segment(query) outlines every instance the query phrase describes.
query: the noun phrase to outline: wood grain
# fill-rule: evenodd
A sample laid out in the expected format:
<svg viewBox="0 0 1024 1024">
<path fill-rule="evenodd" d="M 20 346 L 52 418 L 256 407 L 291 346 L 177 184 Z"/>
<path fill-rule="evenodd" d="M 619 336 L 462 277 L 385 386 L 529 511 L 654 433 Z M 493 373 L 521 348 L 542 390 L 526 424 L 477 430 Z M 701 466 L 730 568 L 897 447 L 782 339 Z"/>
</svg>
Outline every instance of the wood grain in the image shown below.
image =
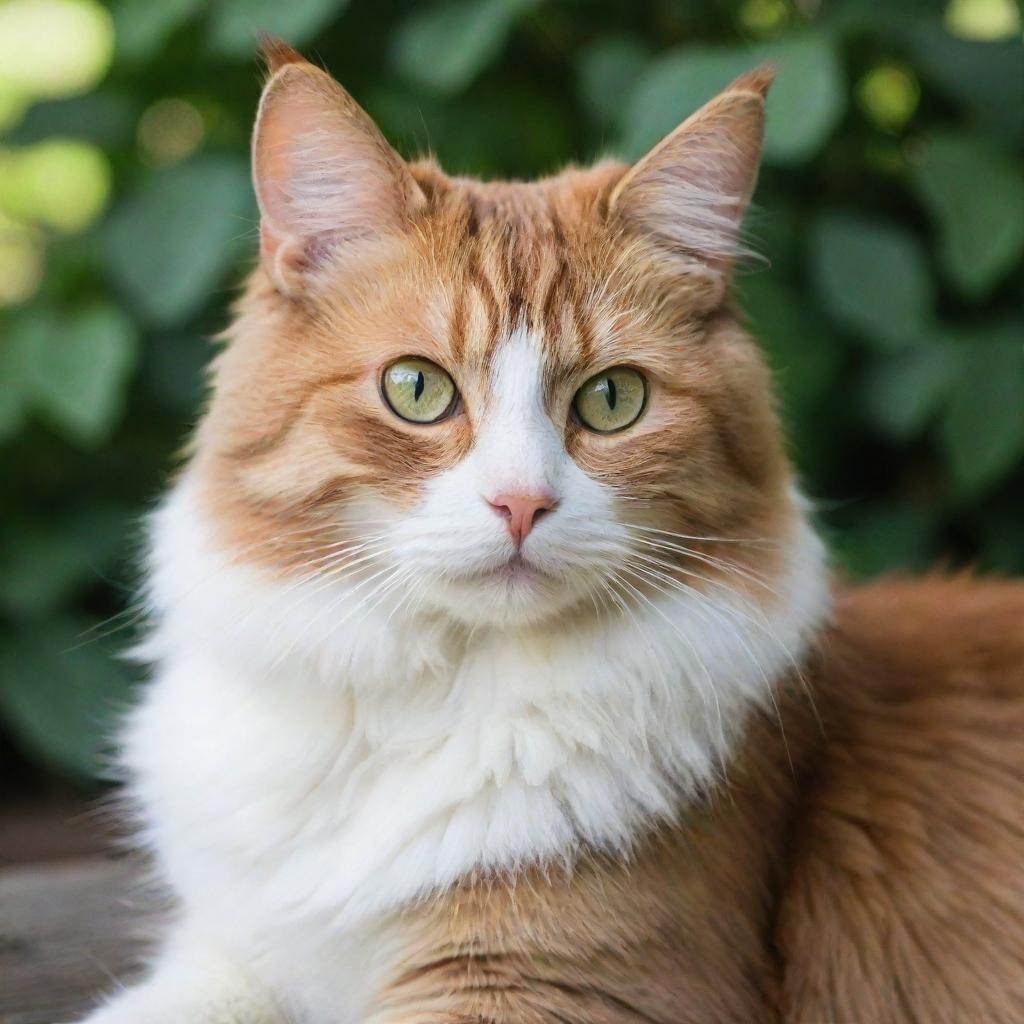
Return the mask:
<svg viewBox="0 0 1024 1024">
<path fill-rule="evenodd" d="M 141 886 L 139 866 L 130 861 L 92 860 L 11 868 L 0 870 L 0 1024 L 61 1024 L 78 1019 L 105 992 L 130 979 L 137 969 L 159 914 L 159 901 Z"/>
</svg>

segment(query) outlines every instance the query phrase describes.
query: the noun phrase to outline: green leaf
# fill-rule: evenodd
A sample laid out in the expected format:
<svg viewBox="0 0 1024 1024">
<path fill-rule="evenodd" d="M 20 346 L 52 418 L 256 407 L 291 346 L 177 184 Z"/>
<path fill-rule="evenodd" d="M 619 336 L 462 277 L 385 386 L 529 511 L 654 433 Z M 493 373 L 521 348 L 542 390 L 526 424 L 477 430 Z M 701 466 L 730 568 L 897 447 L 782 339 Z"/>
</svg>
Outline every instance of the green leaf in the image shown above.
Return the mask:
<svg viewBox="0 0 1024 1024">
<path fill-rule="evenodd" d="M 988 131 L 1018 144 L 1024 140 L 1024 50 L 1019 39 L 996 42 L 966 40 L 953 37 L 936 21 L 916 20 L 906 35 L 908 48 L 916 68 L 924 79 L 967 109 Z"/>
<path fill-rule="evenodd" d="M 61 522 L 33 523 L 8 523 L 0 547 L 0 606 L 10 614 L 22 617 L 37 616 L 50 612 L 81 587 L 97 583 L 112 567 L 118 556 L 126 553 L 128 537 L 132 535 L 132 515 L 124 509 L 102 508 L 76 509 Z"/>
<path fill-rule="evenodd" d="M 220 51 L 235 57 L 251 56 L 256 50 L 260 33 L 266 33 L 287 40 L 291 45 L 299 46 L 307 42 L 342 14 L 348 5 L 348 0 L 219 0 L 213 8 L 210 30 L 211 43 Z"/>
<path fill-rule="evenodd" d="M 853 525 L 842 531 L 837 540 L 840 561 L 849 572 L 860 578 L 868 578 L 896 570 L 920 572 L 928 568 L 935 556 L 936 514 L 934 509 L 902 504 L 885 504 L 864 510 Z"/>
<path fill-rule="evenodd" d="M 904 442 L 918 435 L 940 408 L 952 390 L 961 367 L 962 349 L 946 337 L 936 337 L 910 349 L 885 358 L 870 368 L 864 382 L 864 407 L 871 423 L 893 439 Z"/>
<path fill-rule="evenodd" d="M 1020 528 L 1021 515 L 1019 502 L 1010 497 L 1007 501 L 988 510 L 980 524 L 986 560 L 988 567 L 1024 576 L 1024 533 Z"/>
<path fill-rule="evenodd" d="M 103 242 L 103 254 L 114 277 L 146 320 L 157 326 L 171 326 L 199 310 L 244 248 L 250 246 L 255 213 L 246 161 L 237 157 L 205 156 L 162 172 L 153 172 L 142 188 L 119 206 L 108 223 Z"/>
<path fill-rule="evenodd" d="M 117 146 L 133 138 L 141 106 L 136 98 L 111 92 L 96 92 L 85 96 L 37 103 L 30 107 L 23 121 L 10 135 L 10 141 L 19 145 L 27 145 L 48 140 L 55 136 L 85 140 L 104 146 Z"/>
<path fill-rule="evenodd" d="M 825 307 L 843 324 L 875 347 L 885 350 L 896 349 L 915 340 L 930 321 L 935 301 L 934 287 L 923 250 L 915 237 L 896 225 L 851 215 L 834 213 L 821 216 L 812 230 L 810 260 L 815 285 Z"/>
<path fill-rule="evenodd" d="M 552 104 L 542 90 L 522 88 L 508 93 L 500 82 L 486 81 L 460 96 L 442 99 L 420 90 L 393 87 L 366 94 L 367 106 L 389 138 L 400 140 L 406 152 L 433 151 L 449 173 L 465 173 L 490 177 L 529 177 L 550 166 L 565 149 L 565 140 L 572 135 L 574 124 L 563 105 Z M 494 116 L 499 107 L 502 115 Z"/>
<path fill-rule="evenodd" d="M 949 0 L 900 0 L 899 4 L 879 5 L 876 0 L 833 0 L 819 11 L 820 17 L 846 34 L 859 33 L 871 33 L 880 34 L 896 27 L 919 23 L 924 16 L 940 20 Z"/>
<path fill-rule="evenodd" d="M 81 778 L 96 778 L 105 773 L 108 762 L 108 741 L 118 717 L 128 705 L 133 680 L 121 662 L 115 659 L 116 647 L 87 633 L 87 623 L 76 620 L 58 620 L 39 627 L 22 627 L 16 636 L 5 636 L 0 651 L 0 712 L 28 750 L 34 751 L 44 761 L 66 773 Z"/>
<path fill-rule="evenodd" d="M 113 11 L 118 58 L 132 62 L 152 59 L 173 33 L 205 6 L 204 0 L 121 0 L 113 6 Z"/>
<path fill-rule="evenodd" d="M 749 49 L 710 47 L 685 47 L 670 51 L 650 64 L 624 108 L 621 125 L 624 137 L 623 148 L 629 158 L 639 157 L 739 75 L 765 61 L 774 61 L 780 72 L 768 96 L 764 155 L 767 162 L 794 164 L 808 160 L 818 152 L 842 116 L 846 105 L 846 85 L 832 41 L 822 34 L 808 32 Z"/>
<path fill-rule="evenodd" d="M 834 434 L 820 429 L 821 419 L 844 360 L 842 341 L 830 327 L 815 304 L 791 287 L 781 282 L 773 270 L 740 277 L 737 282 L 740 303 L 752 332 L 765 350 L 793 443 L 799 470 L 814 477 L 818 467 L 829 465 L 834 459 Z M 834 428 L 835 420 L 829 403 L 830 426 Z"/>
<path fill-rule="evenodd" d="M 958 379 L 942 424 L 941 435 L 954 478 L 963 497 L 973 497 L 988 489 L 1006 475 L 1024 455 L 1024 323 L 1018 321 L 998 325 L 978 334 L 966 348 L 964 367 Z"/>
<path fill-rule="evenodd" d="M 598 121 L 614 122 L 620 117 L 630 92 L 648 64 L 649 58 L 647 49 L 642 41 L 633 36 L 618 35 L 602 37 L 582 51 L 577 71 L 578 90 L 583 102 Z"/>
<path fill-rule="evenodd" d="M 28 315 L 15 322 L 14 328 L 26 360 L 26 383 L 33 407 L 40 411 L 72 440 L 85 445 L 93 445 L 105 438 L 121 413 L 126 382 L 136 362 L 137 336 L 132 322 L 116 307 L 104 304 L 71 313 L 42 312 Z"/>
<path fill-rule="evenodd" d="M 939 256 L 944 268 L 965 295 L 975 298 L 982 298 L 1017 264 L 1024 249 L 1024 179 L 1013 162 L 992 151 L 983 140 L 966 136 L 945 135 L 933 139 L 928 146 L 923 161 L 912 169 L 911 180 L 921 200 L 929 210 L 938 227 L 940 237 Z"/>
<path fill-rule="evenodd" d="M 29 386 L 27 382 L 26 340 L 13 327 L 0 332 L 0 441 L 6 440 L 19 430 L 29 407 Z"/>
<path fill-rule="evenodd" d="M 819 311 L 803 297 L 765 272 L 743 278 L 737 281 L 741 305 L 747 314 L 752 331 L 764 345 L 784 399 L 784 408 L 802 415 L 812 410 L 829 390 L 841 363 L 842 349 L 830 339 L 828 330 Z"/>
<path fill-rule="evenodd" d="M 399 26 L 394 40 L 393 59 L 396 69 L 409 80 L 436 93 L 446 95 L 461 91 L 499 52 L 519 16 L 538 0 L 455 0 L 420 9 Z"/>
</svg>

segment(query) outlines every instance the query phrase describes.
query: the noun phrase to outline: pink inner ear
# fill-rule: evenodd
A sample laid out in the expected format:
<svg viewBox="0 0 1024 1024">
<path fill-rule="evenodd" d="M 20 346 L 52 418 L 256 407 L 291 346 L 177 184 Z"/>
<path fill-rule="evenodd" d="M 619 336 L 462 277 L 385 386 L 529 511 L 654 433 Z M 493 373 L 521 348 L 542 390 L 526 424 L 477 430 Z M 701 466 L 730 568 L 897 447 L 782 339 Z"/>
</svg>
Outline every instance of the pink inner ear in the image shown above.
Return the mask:
<svg viewBox="0 0 1024 1024">
<path fill-rule="evenodd" d="M 698 119 L 685 139 L 687 153 L 683 157 L 686 173 L 693 184 L 718 194 L 734 202 L 741 217 L 755 185 L 763 133 L 763 101 L 758 97 L 745 94 L 725 95 L 720 101 L 721 109 L 712 108 L 705 117 Z"/>
<path fill-rule="evenodd" d="M 260 225 L 260 249 L 262 257 L 269 260 L 274 259 L 280 245 L 280 239 L 269 226 L 266 220 L 262 219 Z"/>
<path fill-rule="evenodd" d="M 630 170 L 612 195 L 612 206 L 637 228 L 668 244 L 674 250 L 691 254 L 710 263 L 728 261 L 741 251 L 739 236 L 743 216 L 756 181 L 763 129 L 763 95 L 747 91 L 727 91 L 692 116 Z"/>
<path fill-rule="evenodd" d="M 275 109 L 265 109 L 261 114 L 254 142 L 254 179 L 261 212 L 260 238 L 262 251 L 270 257 L 276 252 L 281 240 L 280 233 L 297 234 L 298 223 L 288 203 L 286 188 L 293 172 L 288 150 L 292 143 L 283 114 Z"/>
<path fill-rule="evenodd" d="M 253 142 L 254 181 L 261 212 L 261 248 L 264 256 L 279 263 L 285 256 L 297 271 L 329 248 L 399 229 L 407 217 L 409 198 L 416 194 L 416 186 L 403 162 L 390 148 L 368 116 L 328 75 L 309 64 L 289 64 L 276 73 L 264 91 Z"/>
</svg>

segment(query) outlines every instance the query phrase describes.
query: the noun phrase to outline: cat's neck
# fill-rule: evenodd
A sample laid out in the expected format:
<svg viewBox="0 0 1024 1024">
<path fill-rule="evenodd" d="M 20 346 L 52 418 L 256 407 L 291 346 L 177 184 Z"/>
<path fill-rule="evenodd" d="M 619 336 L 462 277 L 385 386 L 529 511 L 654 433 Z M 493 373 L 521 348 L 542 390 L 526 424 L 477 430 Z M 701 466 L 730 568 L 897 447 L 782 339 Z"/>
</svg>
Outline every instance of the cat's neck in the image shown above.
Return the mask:
<svg viewBox="0 0 1024 1024">
<path fill-rule="evenodd" d="M 811 695 L 817 688 L 816 666 L 810 665 L 804 681 L 793 675 L 779 683 L 776 706 L 750 714 L 743 742 L 728 770 L 728 793 L 715 792 L 693 802 L 680 825 L 651 832 L 636 843 L 629 857 L 590 856 L 568 869 L 533 869 L 512 877 L 478 876 L 404 914 L 403 924 L 412 932 L 404 947 L 411 951 L 396 981 L 378 995 L 376 1005 L 415 1009 L 438 981 L 432 969 L 443 951 L 472 949 L 481 962 L 511 960 L 521 976 L 549 978 L 550 964 L 564 965 L 559 979 L 572 982 L 572 1009 L 578 1009 L 583 992 L 604 992 L 611 978 L 643 979 L 640 1008 L 652 1020 L 676 1020 L 684 1006 L 689 1020 L 767 1024 L 778 1019 L 772 1010 L 779 981 L 779 961 L 773 941 L 779 895 L 792 867 L 791 831 L 794 807 L 820 753 L 823 733 Z M 593 1017 L 605 1018 L 596 1006 Z"/>
<path fill-rule="evenodd" d="M 157 517 L 153 581 L 157 622 L 145 654 L 159 663 L 202 659 L 226 707 L 255 706 L 254 715 L 280 715 L 281 731 L 294 730 L 297 749 L 310 744 L 321 723 L 337 738 L 316 781 L 337 822 L 323 842 L 324 869 L 346 880 L 347 893 L 332 892 L 332 907 L 344 903 L 354 913 L 380 909 L 379 899 L 400 900 L 451 883 L 474 869 L 509 869 L 540 861 L 567 860 L 583 847 L 625 851 L 654 823 L 676 819 L 692 797 L 722 775 L 752 709 L 770 706 L 774 682 L 799 665 L 829 609 L 821 546 L 803 520 L 796 524 L 772 601 L 758 611 L 730 592 L 655 595 L 622 614 L 577 613 L 557 623 L 515 630 L 466 629 L 435 616 L 408 616 L 386 605 L 351 617 L 356 598 L 339 589 L 327 594 L 268 580 L 215 551 L 202 524 L 194 492 L 185 481 Z M 309 783 L 295 765 L 288 765 L 298 789 Z"/>
</svg>

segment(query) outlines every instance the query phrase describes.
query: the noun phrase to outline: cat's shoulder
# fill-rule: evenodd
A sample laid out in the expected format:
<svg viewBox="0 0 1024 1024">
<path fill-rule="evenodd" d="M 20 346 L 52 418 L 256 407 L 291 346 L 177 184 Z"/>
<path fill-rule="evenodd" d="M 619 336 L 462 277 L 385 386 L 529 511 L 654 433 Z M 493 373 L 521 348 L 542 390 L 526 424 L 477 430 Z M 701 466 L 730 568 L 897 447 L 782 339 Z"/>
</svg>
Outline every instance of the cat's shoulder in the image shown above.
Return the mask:
<svg viewBox="0 0 1024 1024">
<path fill-rule="evenodd" d="M 1024 652 L 1024 579 L 980 578 L 964 573 L 950 576 L 936 574 L 919 578 L 889 577 L 866 585 L 840 587 L 836 590 L 834 628 L 829 641 L 836 654 L 847 657 L 855 652 L 898 667 L 915 665 L 922 669 L 943 672 L 967 667 L 977 671 L 1022 668 L 1021 657 Z"/>
<path fill-rule="evenodd" d="M 863 798 L 864 815 L 881 814 L 871 825 L 905 835 L 914 821 L 921 823 L 920 837 L 937 835 L 926 822 L 965 822 L 964 816 L 984 808 L 991 819 L 1002 818 L 1006 800 L 1016 801 L 1017 818 L 1024 821 L 1024 581 L 1004 579 L 985 580 L 962 576 L 889 579 L 837 591 L 832 625 L 822 644 L 812 682 L 818 736 L 809 806 L 822 811 L 842 806 L 846 823 L 857 820 L 844 801 L 853 793 Z M 987 817 L 963 832 L 964 842 L 981 840 Z M 1018 837 L 1024 863 L 1024 828 Z"/>
<path fill-rule="evenodd" d="M 963 577 L 888 580 L 839 592 L 832 626 L 815 680 L 824 737 L 803 781 L 789 844 L 775 940 L 785 962 L 784 1019 L 902 1021 L 907 1019 L 1013 1021 L 1024 1020 L 1024 991 L 1019 968 L 1024 959 L 1024 888 L 1020 885 L 1024 843 L 1024 583 Z"/>
<path fill-rule="evenodd" d="M 924 734 L 987 735 L 987 717 L 1024 713 L 1024 580 L 984 579 L 964 574 L 953 576 L 934 575 L 916 579 L 896 577 L 836 590 L 832 626 L 823 639 L 817 671 L 817 691 L 830 713 L 832 728 L 838 736 L 874 728 L 876 716 L 884 722 L 915 721 Z"/>
</svg>

